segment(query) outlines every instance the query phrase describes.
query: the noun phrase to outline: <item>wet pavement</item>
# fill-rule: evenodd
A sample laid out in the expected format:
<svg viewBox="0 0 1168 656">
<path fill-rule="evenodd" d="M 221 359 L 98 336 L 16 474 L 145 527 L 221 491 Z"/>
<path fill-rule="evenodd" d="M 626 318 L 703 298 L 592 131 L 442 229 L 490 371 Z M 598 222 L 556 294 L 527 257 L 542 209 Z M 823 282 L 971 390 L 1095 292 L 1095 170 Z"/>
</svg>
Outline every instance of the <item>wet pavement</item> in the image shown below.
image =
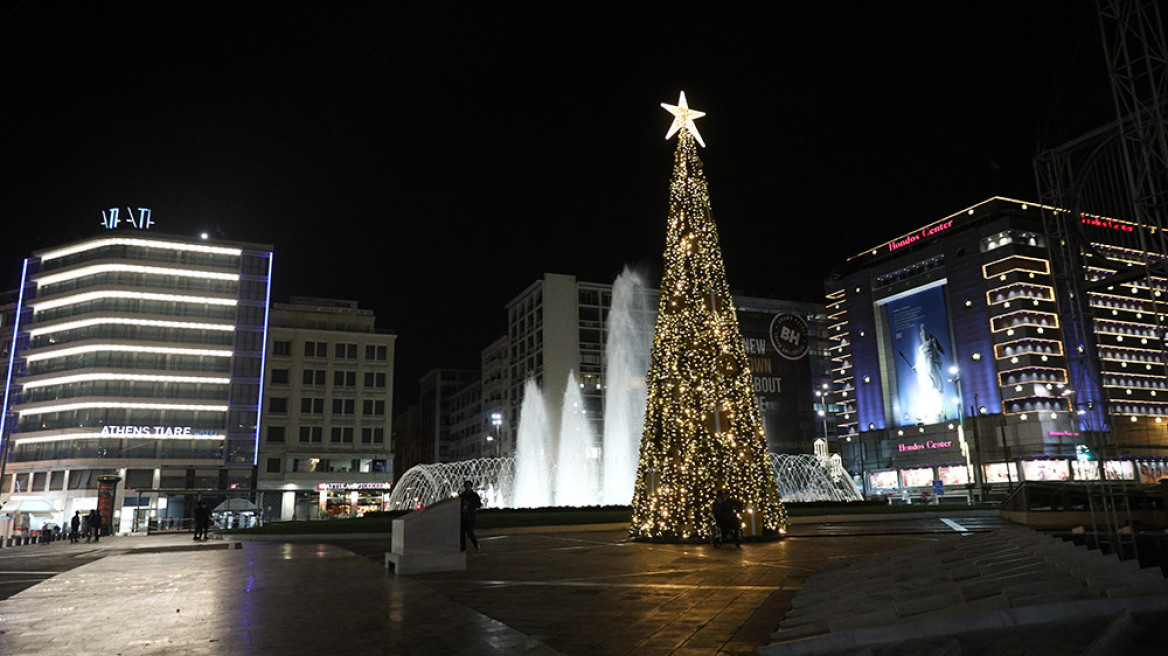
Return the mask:
<svg viewBox="0 0 1168 656">
<path fill-rule="evenodd" d="M 14 559 L 33 557 L 31 551 L 0 550 L 0 578 L 25 578 L 32 586 L 0 602 L 0 654 L 318 654 L 328 652 L 355 654 L 460 655 L 511 654 L 564 655 L 751 654 L 768 642 L 801 586 L 814 572 L 837 568 L 869 556 L 939 539 L 938 523 L 951 537 L 957 529 L 931 518 L 920 522 L 921 531 L 880 534 L 872 523 L 827 532 L 793 526 L 794 537 L 775 543 L 745 544 L 743 549 L 631 543 L 620 530 L 483 535 L 484 553 L 469 556 L 467 571 L 404 577 L 385 572 L 379 555 L 389 547 L 383 538 L 340 541 L 342 546 L 309 542 L 193 542 L 188 535 L 102 539 L 100 555 L 92 545 L 44 545 L 69 567 L 19 570 Z"/>
</svg>

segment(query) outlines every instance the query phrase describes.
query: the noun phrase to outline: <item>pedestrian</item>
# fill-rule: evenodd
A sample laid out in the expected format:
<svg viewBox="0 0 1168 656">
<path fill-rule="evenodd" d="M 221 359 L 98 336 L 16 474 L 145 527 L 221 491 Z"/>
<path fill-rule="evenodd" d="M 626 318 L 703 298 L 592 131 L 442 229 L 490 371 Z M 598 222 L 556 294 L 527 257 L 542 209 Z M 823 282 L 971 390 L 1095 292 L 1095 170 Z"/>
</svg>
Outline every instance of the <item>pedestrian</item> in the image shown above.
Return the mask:
<svg viewBox="0 0 1168 656">
<path fill-rule="evenodd" d="M 97 508 L 90 511 L 88 516 L 90 529 L 93 534 L 93 540 L 95 543 L 99 542 L 102 526 L 102 518 Z"/>
<path fill-rule="evenodd" d="M 79 543 L 79 535 L 81 528 L 81 518 L 78 510 L 75 510 L 75 514 L 70 521 L 70 543 Z"/>
<path fill-rule="evenodd" d="M 208 534 L 211 521 L 211 513 L 203 501 L 199 501 L 194 513 L 195 525 L 195 529 L 194 540 L 202 539 L 204 540 L 208 539 Z"/>
<path fill-rule="evenodd" d="M 741 548 L 742 535 L 740 514 L 744 507 L 742 502 L 731 495 L 728 490 L 722 489 L 717 492 L 714 508 L 714 515 L 721 540 L 714 540 L 714 546 L 718 547 L 720 542 L 729 542 L 732 538 L 737 548 Z"/>
<path fill-rule="evenodd" d="M 481 551 L 477 538 L 474 532 L 477 511 L 482 505 L 481 498 L 473 489 L 471 480 L 465 480 L 464 488 L 460 495 L 460 547 L 463 552 L 467 551 L 466 540 L 469 538 L 476 552 Z"/>
</svg>

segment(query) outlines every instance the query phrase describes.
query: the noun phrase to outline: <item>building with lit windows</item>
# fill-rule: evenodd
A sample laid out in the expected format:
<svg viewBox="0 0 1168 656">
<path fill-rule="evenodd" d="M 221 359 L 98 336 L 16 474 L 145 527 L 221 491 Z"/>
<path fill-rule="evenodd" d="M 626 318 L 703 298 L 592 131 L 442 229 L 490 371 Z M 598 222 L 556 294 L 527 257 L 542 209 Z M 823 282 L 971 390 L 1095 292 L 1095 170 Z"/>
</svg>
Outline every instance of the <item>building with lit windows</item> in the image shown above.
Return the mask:
<svg viewBox="0 0 1168 656">
<path fill-rule="evenodd" d="M 4 513 L 31 519 L 31 529 L 47 521 L 62 523 L 76 512 L 97 508 L 116 531 L 144 528 L 146 518 L 190 516 L 194 499 L 253 487 L 272 258 L 269 246 L 180 238 L 141 231 L 112 229 L 99 236 L 40 251 L 26 259 L 12 323 L 0 443 L 3 464 L 0 493 Z"/>
<path fill-rule="evenodd" d="M 563 274 L 546 274 L 507 304 L 510 354 L 507 376 L 510 404 L 503 418 L 503 455 L 513 455 L 514 439 L 526 381 L 533 378 L 544 392 L 551 426 L 559 426 L 559 410 L 570 371 L 575 374 L 595 436 L 603 436 L 609 313 L 612 308 L 613 284 L 584 282 Z M 811 453 L 814 439 L 834 433 L 834 409 L 824 394 L 829 381 L 824 305 L 736 295 L 734 301 L 770 451 L 781 453 Z M 646 347 L 651 343 L 658 290 L 645 288 L 647 315 L 637 322 L 648 332 L 642 337 Z"/>
<path fill-rule="evenodd" d="M 277 303 L 272 306 L 257 486 L 259 503 L 266 519 L 312 519 L 321 515 L 348 516 L 381 509 L 393 483 L 393 455 L 391 447 L 392 396 L 396 333 L 377 328 L 375 314 L 352 301 L 293 296 L 288 303 Z"/>
<path fill-rule="evenodd" d="M 1059 276 L 1062 243 L 1050 243 L 1044 225 L 1060 210 L 994 197 L 857 254 L 835 270 L 826 284 L 833 379 L 832 392 L 844 460 L 869 493 L 931 493 L 937 480 L 946 494 L 1001 495 L 1020 481 L 1101 479 L 1155 482 L 1164 476 L 1168 439 L 1163 418 L 1168 415 L 1168 379 L 1163 356 L 1162 327 L 1166 311 L 1159 298 L 1168 280 L 1144 275 L 1104 288 L 1091 288 L 1090 281 L 1164 259 L 1167 253 L 1135 247 L 1131 235 L 1145 228 L 1126 221 L 1084 215 L 1073 221 L 1083 246 L 1069 275 Z"/>
</svg>

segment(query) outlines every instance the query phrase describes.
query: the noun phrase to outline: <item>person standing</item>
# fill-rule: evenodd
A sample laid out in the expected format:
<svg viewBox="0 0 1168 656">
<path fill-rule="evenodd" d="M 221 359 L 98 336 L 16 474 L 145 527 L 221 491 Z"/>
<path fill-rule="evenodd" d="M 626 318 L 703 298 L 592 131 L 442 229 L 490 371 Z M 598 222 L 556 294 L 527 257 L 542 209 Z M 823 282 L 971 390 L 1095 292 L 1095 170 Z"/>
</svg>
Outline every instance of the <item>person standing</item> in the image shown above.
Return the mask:
<svg viewBox="0 0 1168 656">
<path fill-rule="evenodd" d="M 195 529 L 194 540 L 202 539 L 204 540 L 208 539 L 209 528 L 211 521 L 211 513 L 203 501 L 199 501 L 194 513 L 195 517 Z"/>
<path fill-rule="evenodd" d="M 81 518 L 78 510 L 75 510 L 75 514 L 70 521 L 70 543 L 79 543 L 79 533 L 81 529 Z"/>
<path fill-rule="evenodd" d="M 92 531 L 94 543 L 99 542 L 101 530 L 102 530 L 102 518 L 97 508 L 90 511 L 88 517 L 89 531 Z M 87 537 L 87 542 L 89 541 Z"/>
<path fill-rule="evenodd" d="M 717 492 L 714 508 L 714 515 L 716 524 L 721 536 L 720 542 L 727 542 L 733 540 L 737 548 L 741 548 L 742 535 L 740 514 L 744 507 L 741 501 L 732 496 L 728 490 L 722 489 Z M 714 546 L 718 547 L 719 541 L 715 540 Z"/>
<path fill-rule="evenodd" d="M 473 489 L 471 480 L 465 480 L 464 489 L 460 494 L 460 547 L 463 552 L 467 551 L 466 540 L 469 538 L 476 552 L 480 551 L 479 544 L 474 532 L 477 511 L 482 505 L 481 498 Z"/>
</svg>

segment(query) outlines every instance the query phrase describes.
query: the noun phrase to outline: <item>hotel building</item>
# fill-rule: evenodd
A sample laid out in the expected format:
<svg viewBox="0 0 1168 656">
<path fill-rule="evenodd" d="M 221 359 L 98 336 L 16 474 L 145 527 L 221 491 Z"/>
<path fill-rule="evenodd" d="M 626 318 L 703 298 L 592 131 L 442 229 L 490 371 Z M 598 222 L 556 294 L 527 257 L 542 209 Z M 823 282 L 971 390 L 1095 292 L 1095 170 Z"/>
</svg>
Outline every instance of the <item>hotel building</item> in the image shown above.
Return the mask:
<svg viewBox="0 0 1168 656">
<path fill-rule="evenodd" d="M 24 513 L 34 529 L 47 520 L 63 523 L 76 512 L 98 508 L 116 532 L 144 528 L 146 518 L 190 516 L 192 502 L 200 496 L 220 497 L 254 485 L 272 254 L 269 246 L 170 237 L 140 230 L 112 229 L 99 236 L 36 252 L 25 261 L 11 329 L 0 433 L 0 456 L 4 456 L 0 492 L 6 514 Z"/>
<path fill-rule="evenodd" d="M 1166 254 L 1135 246 L 1131 235 L 1146 228 L 1125 221 L 1085 215 L 1070 220 L 1064 211 L 994 197 L 855 255 L 834 272 L 826 284 L 836 421 L 844 459 L 869 493 L 933 492 L 936 480 L 946 495 L 999 496 L 1023 480 L 1118 480 L 1154 482 L 1163 477 L 1168 444 L 1163 417 L 1168 416 L 1168 377 L 1163 356 L 1163 327 L 1168 310 L 1159 299 L 1168 279 L 1144 275 L 1101 287 L 1092 282 L 1165 259 Z M 1056 262 L 1066 261 L 1064 240 L 1050 240 L 1045 229 L 1052 217 L 1071 222 L 1080 241 L 1074 269 L 1061 276 Z"/>
</svg>

